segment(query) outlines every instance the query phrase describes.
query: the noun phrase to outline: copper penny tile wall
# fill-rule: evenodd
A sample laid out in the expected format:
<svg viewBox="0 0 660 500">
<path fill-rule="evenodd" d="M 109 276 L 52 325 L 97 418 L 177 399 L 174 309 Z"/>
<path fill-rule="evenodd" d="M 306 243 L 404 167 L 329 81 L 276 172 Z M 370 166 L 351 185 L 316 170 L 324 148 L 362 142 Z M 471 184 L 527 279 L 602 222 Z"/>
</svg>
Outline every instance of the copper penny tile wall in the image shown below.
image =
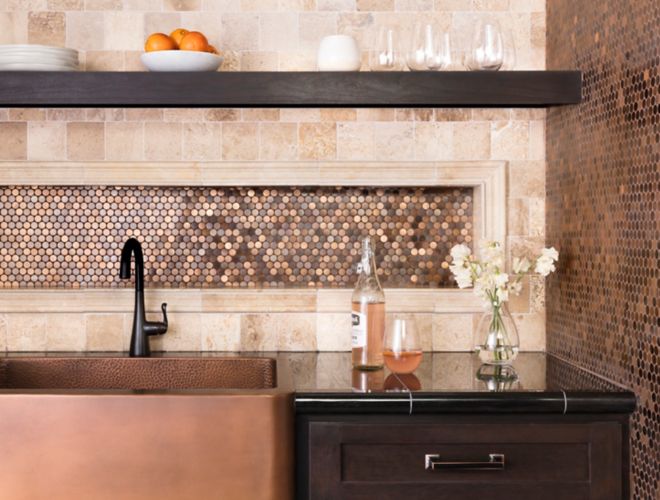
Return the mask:
<svg viewBox="0 0 660 500">
<path fill-rule="evenodd" d="M 473 231 L 472 188 L 396 188 L 390 189 L 347 187 L 172 188 L 150 187 L 7 187 L 0 189 L 0 288 L 79 288 L 132 286 L 118 278 L 119 258 L 124 240 L 133 235 L 143 243 L 148 286 L 180 288 L 261 287 L 301 288 L 316 287 L 353 287 L 362 234 L 372 236 L 377 242 L 377 254 L 383 285 L 390 287 L 453 287 L 446 261 L 451 247 L 460 242 L 471 244 Z"/>
<path fill-rule="evenodd" d="M 547 291 L 547 347 L 549 351 L 632 388 L 639 397 L 639 408 L 633 417 L 631 460 L 632 464 L 632 497 L 636 499 L 660 499 L 660 315 L 658 197 L 660 193 L 660 4 L 657 0 L 605 0 L 590 8 L 572 0 L 547 1 L 547 65 L 549 69 L 581 69 L 584 73 L 583 103 L 578 106 L 551 108 L 547 116 L 547 242 L 561 250 L 558 272 L 549 279 Z"/>
</svg>

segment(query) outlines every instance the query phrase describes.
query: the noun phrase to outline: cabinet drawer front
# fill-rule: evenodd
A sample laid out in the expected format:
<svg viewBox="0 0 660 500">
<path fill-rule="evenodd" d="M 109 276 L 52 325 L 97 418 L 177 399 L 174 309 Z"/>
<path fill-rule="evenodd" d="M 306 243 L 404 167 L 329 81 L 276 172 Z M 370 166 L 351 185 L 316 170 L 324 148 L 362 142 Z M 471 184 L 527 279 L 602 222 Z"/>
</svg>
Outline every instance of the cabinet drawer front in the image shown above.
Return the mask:
<svg viewBox="0 0 660 500">
<path fill-rule="evenodd" d="M 549 500 L 592 499 L 620 499 L 622 495 L 621 474 L 621 426 L 614 422 L 569 424 L 528 423 L 366 424 L 351 422 L 316 422 L 309 423 L 310 498 L 340 498 L 348 500 L 366 498 L 393 499 L 449 499 L 474 498 L 480 494 L 488 498 Z M 503 468 L 490 462 L 490 454 L 503 455 Z M 431 455 L 438 466 L 431 471 L 426 456 Z"/>
</svg>

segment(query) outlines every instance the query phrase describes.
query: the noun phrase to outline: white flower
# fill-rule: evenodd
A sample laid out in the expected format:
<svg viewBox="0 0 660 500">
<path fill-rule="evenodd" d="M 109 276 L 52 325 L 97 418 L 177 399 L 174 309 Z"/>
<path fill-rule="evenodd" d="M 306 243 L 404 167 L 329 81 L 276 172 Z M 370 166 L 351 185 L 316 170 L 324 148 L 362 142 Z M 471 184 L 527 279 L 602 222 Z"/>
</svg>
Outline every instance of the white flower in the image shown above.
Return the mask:
<svg viewBox="0 0 660 500">
<path fill-rule="evenodd" d="M 499 242 L 493 241 L 484 241 L 480 243 L 480 256 L 484 265 L 495 268 L 500 269 L 504 266 L 504 255 L 503 250 Z"/>
<path fill-rule="evenodd" d="M 450 252 L 454 265 L 462 266 L 464 262 L 471 254 L 470 248 L 463 244 L 458 244 L 453 246 Z"/>
<path fill-rule="evenodd" d="M 551 248 L 543 248 L 541 252 L 542 257 L 547 257 L 553 260 L 553 261 L 557 261 L 559 256 L 558 251 L 553 247 L 549 247 Z"/>
<path fill-rule="evenodd" d="M 556 270 L 553 260 L 547 257 L 542 256 L 537 259 L 535 268 L 535 272 L 545 277 Z"/>
<path fill-rule="evenodd" d="M 506 273 L 500 273 L 495 275 L 494 279 L 494 283 L 496 287 L 501 288 L 501 287 L 505 287 L 509 279 L 509 275 Z"/>
<path fill-rule="evenodd" d="M 517 281 L 510 283 L 508 289 L 510 293 L 514 295 L 518 295 L 521 293 L 523 286 L 521 282 Z"/>
<path fill-rule="evenodd" d="M 531 266 L 531 262 L 525 257 L 521 259 L 517 257 L 514 257 L 512 267 L 515 274 L 524 274 L 528 272 Z"/>
<path fill-rule="evenodd" d="M 472 284 L 472 280 L 471 271 L 468 269 L 460 267 L 462 268 L 456 268 L 452 269 L 452 273 L 454 274 L 456 282 L 461 289 L 465 288 L 469 288 Z"/>
<path fill-rule="evenodd" d="M 509 297 L 509 293 L 506 288 L 498 288 L 496 294 L 496 295 L 500 302 L 502 302 L 507 301 Z"/>
</svg>

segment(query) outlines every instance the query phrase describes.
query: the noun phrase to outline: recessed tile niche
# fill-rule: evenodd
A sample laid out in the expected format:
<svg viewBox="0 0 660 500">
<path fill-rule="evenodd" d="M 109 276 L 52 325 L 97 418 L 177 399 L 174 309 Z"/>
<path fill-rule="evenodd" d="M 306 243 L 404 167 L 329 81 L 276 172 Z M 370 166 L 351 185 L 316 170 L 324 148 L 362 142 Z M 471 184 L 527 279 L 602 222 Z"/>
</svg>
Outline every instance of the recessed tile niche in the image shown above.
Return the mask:
<svg viewBox="0 0 660 500">
<path fill-rule="evenodd" d="M 375 238 L 382 281 L 385 287 L 408 288 L 438 288 L 453 287 L 446 261 L 451 247 L 457 243 L 472 244 L 475 232 L 474 209 L 474 186 L 374 187 L 348 186 L 274 187 L 94 187 L 24 186 L 0 188 L 0 288 L 105 288 L 131 286 L 118 278 L 118 259 L 124 240 L 133 235 L 144 244 L 148 285 L 163 288 L 353 288 L 362 235 Z"/>
</svg>

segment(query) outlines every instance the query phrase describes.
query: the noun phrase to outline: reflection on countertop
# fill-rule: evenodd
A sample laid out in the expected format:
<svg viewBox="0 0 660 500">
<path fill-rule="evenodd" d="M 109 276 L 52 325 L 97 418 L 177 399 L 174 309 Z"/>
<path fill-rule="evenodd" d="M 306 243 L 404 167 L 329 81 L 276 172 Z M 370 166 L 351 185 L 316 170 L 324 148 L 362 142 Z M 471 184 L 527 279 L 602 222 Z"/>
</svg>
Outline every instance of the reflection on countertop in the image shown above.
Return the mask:
<svg viewBox="0 0 660 500">
<path fill-rule="evenodd" d="M 481 392 L 504 391 L 530 392 L 559 391 L 617 392 L 626 390 L 599 377 L 544 353 L 521 353 L 510 368 L 482 365 L 476 354 L 463 352 L 445 352 L 425 353 L 421 365 L 414 373 L 406 375 L 393 374 L 386 368 L 376 371 L 360 371 L 352 369 L 350 353 L 336 353 L 290 353 L 279 354 L 290 362 L 297 391 L 376 392 L 398 391 L 437 392 Z"/>
</svg>

